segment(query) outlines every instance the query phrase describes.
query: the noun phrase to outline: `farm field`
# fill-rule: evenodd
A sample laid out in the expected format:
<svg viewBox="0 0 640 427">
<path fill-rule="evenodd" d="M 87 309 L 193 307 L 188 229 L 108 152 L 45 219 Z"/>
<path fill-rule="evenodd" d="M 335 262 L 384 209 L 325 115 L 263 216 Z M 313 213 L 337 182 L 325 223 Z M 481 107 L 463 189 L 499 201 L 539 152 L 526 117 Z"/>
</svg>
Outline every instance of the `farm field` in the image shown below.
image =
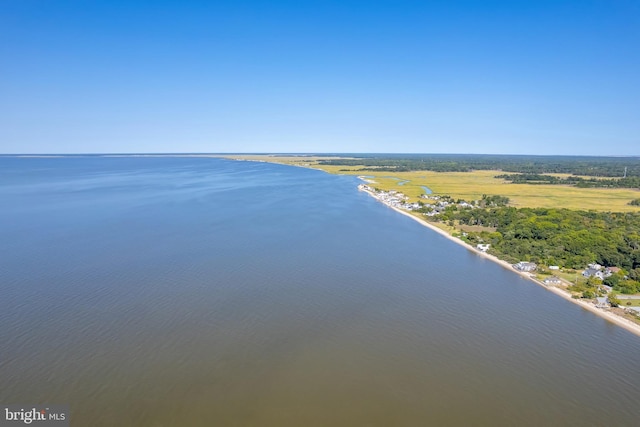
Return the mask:
<svg viewBox="0 0 640 427">
<path fill-rule="evenodd" d="M 335 157 L 274 156 L 266 155 L 239 155 L 227 157 L 236 159 L 255 160 L 315 168 L 336 174 L 365 175 L 376 182 L 370 185 L 386 191 L 391 190 L 399 191 L 410 197 L 411 201 L 417 201 L 425 192 L 423 187 L 427 187 L 435 194 L 445 194 L 470 201 L 480 199 L 483 194 L 505 196 L 510 199 L 510 206 L 537 208 L 563 208 L 579 210 L 588 210 L 622 212 L 640 212 L 640 207 L 627 204 L 632 200 L 640 197 L 640 191 L 629 189 L 582 188 L 558 185 L 545 185 L 513 184 L 495 177 L 503 172 L 492 170 L 482 170 L 470 172 L 437 172 L 427 171 L 393 172 L 383 171 L 379 173 L 369 170 L 364 171 L 359 167 L 320 165 L 318 161 Z"/>
</svg>

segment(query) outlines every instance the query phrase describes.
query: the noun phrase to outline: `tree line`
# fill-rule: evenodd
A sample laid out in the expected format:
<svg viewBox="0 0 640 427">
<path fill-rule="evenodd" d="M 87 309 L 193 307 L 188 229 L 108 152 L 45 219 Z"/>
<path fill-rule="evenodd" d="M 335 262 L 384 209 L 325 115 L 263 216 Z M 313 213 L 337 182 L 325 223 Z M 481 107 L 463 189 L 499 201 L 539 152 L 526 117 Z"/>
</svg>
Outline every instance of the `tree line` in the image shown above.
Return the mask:
<svg viewBox="0 0 640 427">
<path fill-rule="evenodd" d="M 439 172 L 468 172 L 476 170 L 493 170 L 513 173 L 532 174 L 540 174 L 559 173 L 592 177 L 614 177 L 618 178 L 627 177 L 640 177 L 640 162 L 638 157 L 600 157 L 578 156 L 543 156 L 521 155 L 481 155 L 435 154 L 403 154 L 399 155 L 383 154 L 372 154 L 370 155 L 353 155 L 349 158 L 323 160 L 318 163 L 325 165 L 359 167 L 366 171 L 375 171 L 398 172 L 427 170 Z"/>
<path fill-rule="evenodd" d="M 590 263 L 598 263 L 605 266 L 612 266 L 622 268 L 628 280 L 615 284 L 620 287 L 624 284 L 630 293 L 640 290 L 640 214 L 585 211 L 562 209 L 500 207 L 490 208 L 462 208 L 458 206 L 448 206 L 440 215 L 431 217 L 431 221 L 443 221 L 451 225 L 458 224 L 484 227 L 485 231 L 467 232 L 463 238 L 472 244 L 491 243 L 489 252 L 509 262 L 530 261 L 545 265 L 554 265 L 574 269 L 584 269 Z"/>
<path fill-rule="evenodd" d="M 640 176 L 634 176 L 622 178 L 600 179 L 592 178 L 586 179 L 578 176 L 560 177 L 550 175 L 538 174 L 502 174 L 494 176 L 496 178 L 503 179 L 516 184 L 549 185 L 568 185 L 583 188 L 635 188 L 640 189 Z"/>
</svg>

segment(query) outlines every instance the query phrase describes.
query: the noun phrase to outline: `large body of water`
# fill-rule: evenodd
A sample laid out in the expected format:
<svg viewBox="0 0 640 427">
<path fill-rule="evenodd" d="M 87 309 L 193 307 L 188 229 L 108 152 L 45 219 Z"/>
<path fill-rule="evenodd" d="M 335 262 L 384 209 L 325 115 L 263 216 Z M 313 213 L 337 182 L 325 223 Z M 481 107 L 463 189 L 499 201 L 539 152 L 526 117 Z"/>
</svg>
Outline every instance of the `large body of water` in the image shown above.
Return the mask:
<svg viewBox="0 0 640 427">
<path fill-rule="evenodd" d="M 0 403 L 70 403 L 73 426 L 235 426 L 246 427 L 381 426 L 636 426 L 640 417 L 640 339 L 451 242 L 356 190 L 357 178 L 286 166 L 205 158 L 0 158 Z"/>
</svg>

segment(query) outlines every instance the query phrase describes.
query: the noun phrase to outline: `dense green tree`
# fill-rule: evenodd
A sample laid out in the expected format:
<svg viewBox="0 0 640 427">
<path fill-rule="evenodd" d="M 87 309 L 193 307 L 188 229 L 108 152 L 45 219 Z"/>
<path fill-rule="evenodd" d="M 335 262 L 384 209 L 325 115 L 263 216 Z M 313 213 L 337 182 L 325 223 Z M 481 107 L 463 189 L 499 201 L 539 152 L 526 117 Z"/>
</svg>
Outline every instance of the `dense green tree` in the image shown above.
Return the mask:
<svg viewBox="0 0 640 427">
<path fill-rule="evenodd" d="M 628 271 L 640 267 L 640 213 L 607 213 L 591 211 L 576 211 L 564 209 L 542 209 L 502 207 L 467 209 L 457 209 L 449 206 L 444 213 L 434 219 L 448 222 L 455 221 L 463 225 L 482 226 L 496 229 L 479 232 L 476 238 L 492 244 L 491 252 L 504 259 L 508 255 L 511 259 L 530 260 L 540 263 L 554 263 L 568 268 L 584 269 L 587 264 L 595 262 L 607 266 L 621 267 Z"/>
<path fill-rule="evenodd" d="M 411 171 L 428 170 L 442 172 L 467 172 L 477 170 L 492 170 L 511 173 L 514 179 L 522 182 L 587 186 L 614 186 L 636 188 L 640 185 L 640 163 L 637 158 L 623 157 L 544 156 L 488 155 L 433 154 L 425 155 L 375 155 L 359 155 L 348 158 L 322 160 L 320 164 L 357 167 L 362 170 L 385 171 Z M 561 173 L 574 175 L 563 179 L 545 174 Z M 610 177 L 615 179 L 609 180 L 600 180 L 582 177 Z"/>
</svg>

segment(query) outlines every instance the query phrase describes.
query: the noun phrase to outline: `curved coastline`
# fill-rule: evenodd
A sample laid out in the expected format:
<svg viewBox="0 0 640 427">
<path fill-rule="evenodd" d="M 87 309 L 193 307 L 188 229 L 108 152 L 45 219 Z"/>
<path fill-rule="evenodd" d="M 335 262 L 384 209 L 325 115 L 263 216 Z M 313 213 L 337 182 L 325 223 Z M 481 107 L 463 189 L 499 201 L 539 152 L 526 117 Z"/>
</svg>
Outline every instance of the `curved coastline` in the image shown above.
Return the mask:
<svg viewBox="0 0 640 427">
<path fill-rule="evenodd" d="M 551 286 L 547 286 L 527 273 L 514 270 L 511 264 L 496 257 L 481 251 L 473 247 L 432 224 L 408 212 L 387 204 L 383 203 L 386 206 L 414 220 L 424 226 L 436 232 L 449 240 L 458 244 L 464 247 L 468 250 L 501 266 L 504 268 L 529 280 L 572 303 L 577 305 L 602 318 L 621 327 L 630 332 L 640 337 L 640 325 L 608 311 L 598 308 L 593 304 L 579 299 L 572 298 L 571 294 L 559 288 Z M 360 189 L 368 194 L 376 200 L 381 201 L 371 191 L 364 189 Z"/>
<path fill-rule="evenodd" d="M 468 250 L 497 264 L 513 273 L 517 274 L 526 279 L 561 297 L 569 302 L 579 306 L 588 311 L 640 337 L 640 325 L 609 311 L 598 308 L 592 303 L 573 298 L 570 293 L 554 286 L 548 286 L 531 276 L 525 272 L 516 271 L 511 264 L 485 252 L 479 250 L 430 223 L 408 212 L 389 205 L 378 199 L 372 192 L 359 187 L 359 191 L 363 191 L 369 194 L 373 198 L 388 207 L 406 216 L 455 243 L 463 246 Z M 328 173 L 322 169 L 309 166 L 295 165 L 283 163 L 278 163 L 284 165 L 319 170 Z M 375 183 L 367 176 L 358 176 L 359 179 L 368 183 Z M 234 160 L 255 161 L 262 161 L 254 159 L 241 159 L 230 157 L 226 157 Z"/>
</svg>

